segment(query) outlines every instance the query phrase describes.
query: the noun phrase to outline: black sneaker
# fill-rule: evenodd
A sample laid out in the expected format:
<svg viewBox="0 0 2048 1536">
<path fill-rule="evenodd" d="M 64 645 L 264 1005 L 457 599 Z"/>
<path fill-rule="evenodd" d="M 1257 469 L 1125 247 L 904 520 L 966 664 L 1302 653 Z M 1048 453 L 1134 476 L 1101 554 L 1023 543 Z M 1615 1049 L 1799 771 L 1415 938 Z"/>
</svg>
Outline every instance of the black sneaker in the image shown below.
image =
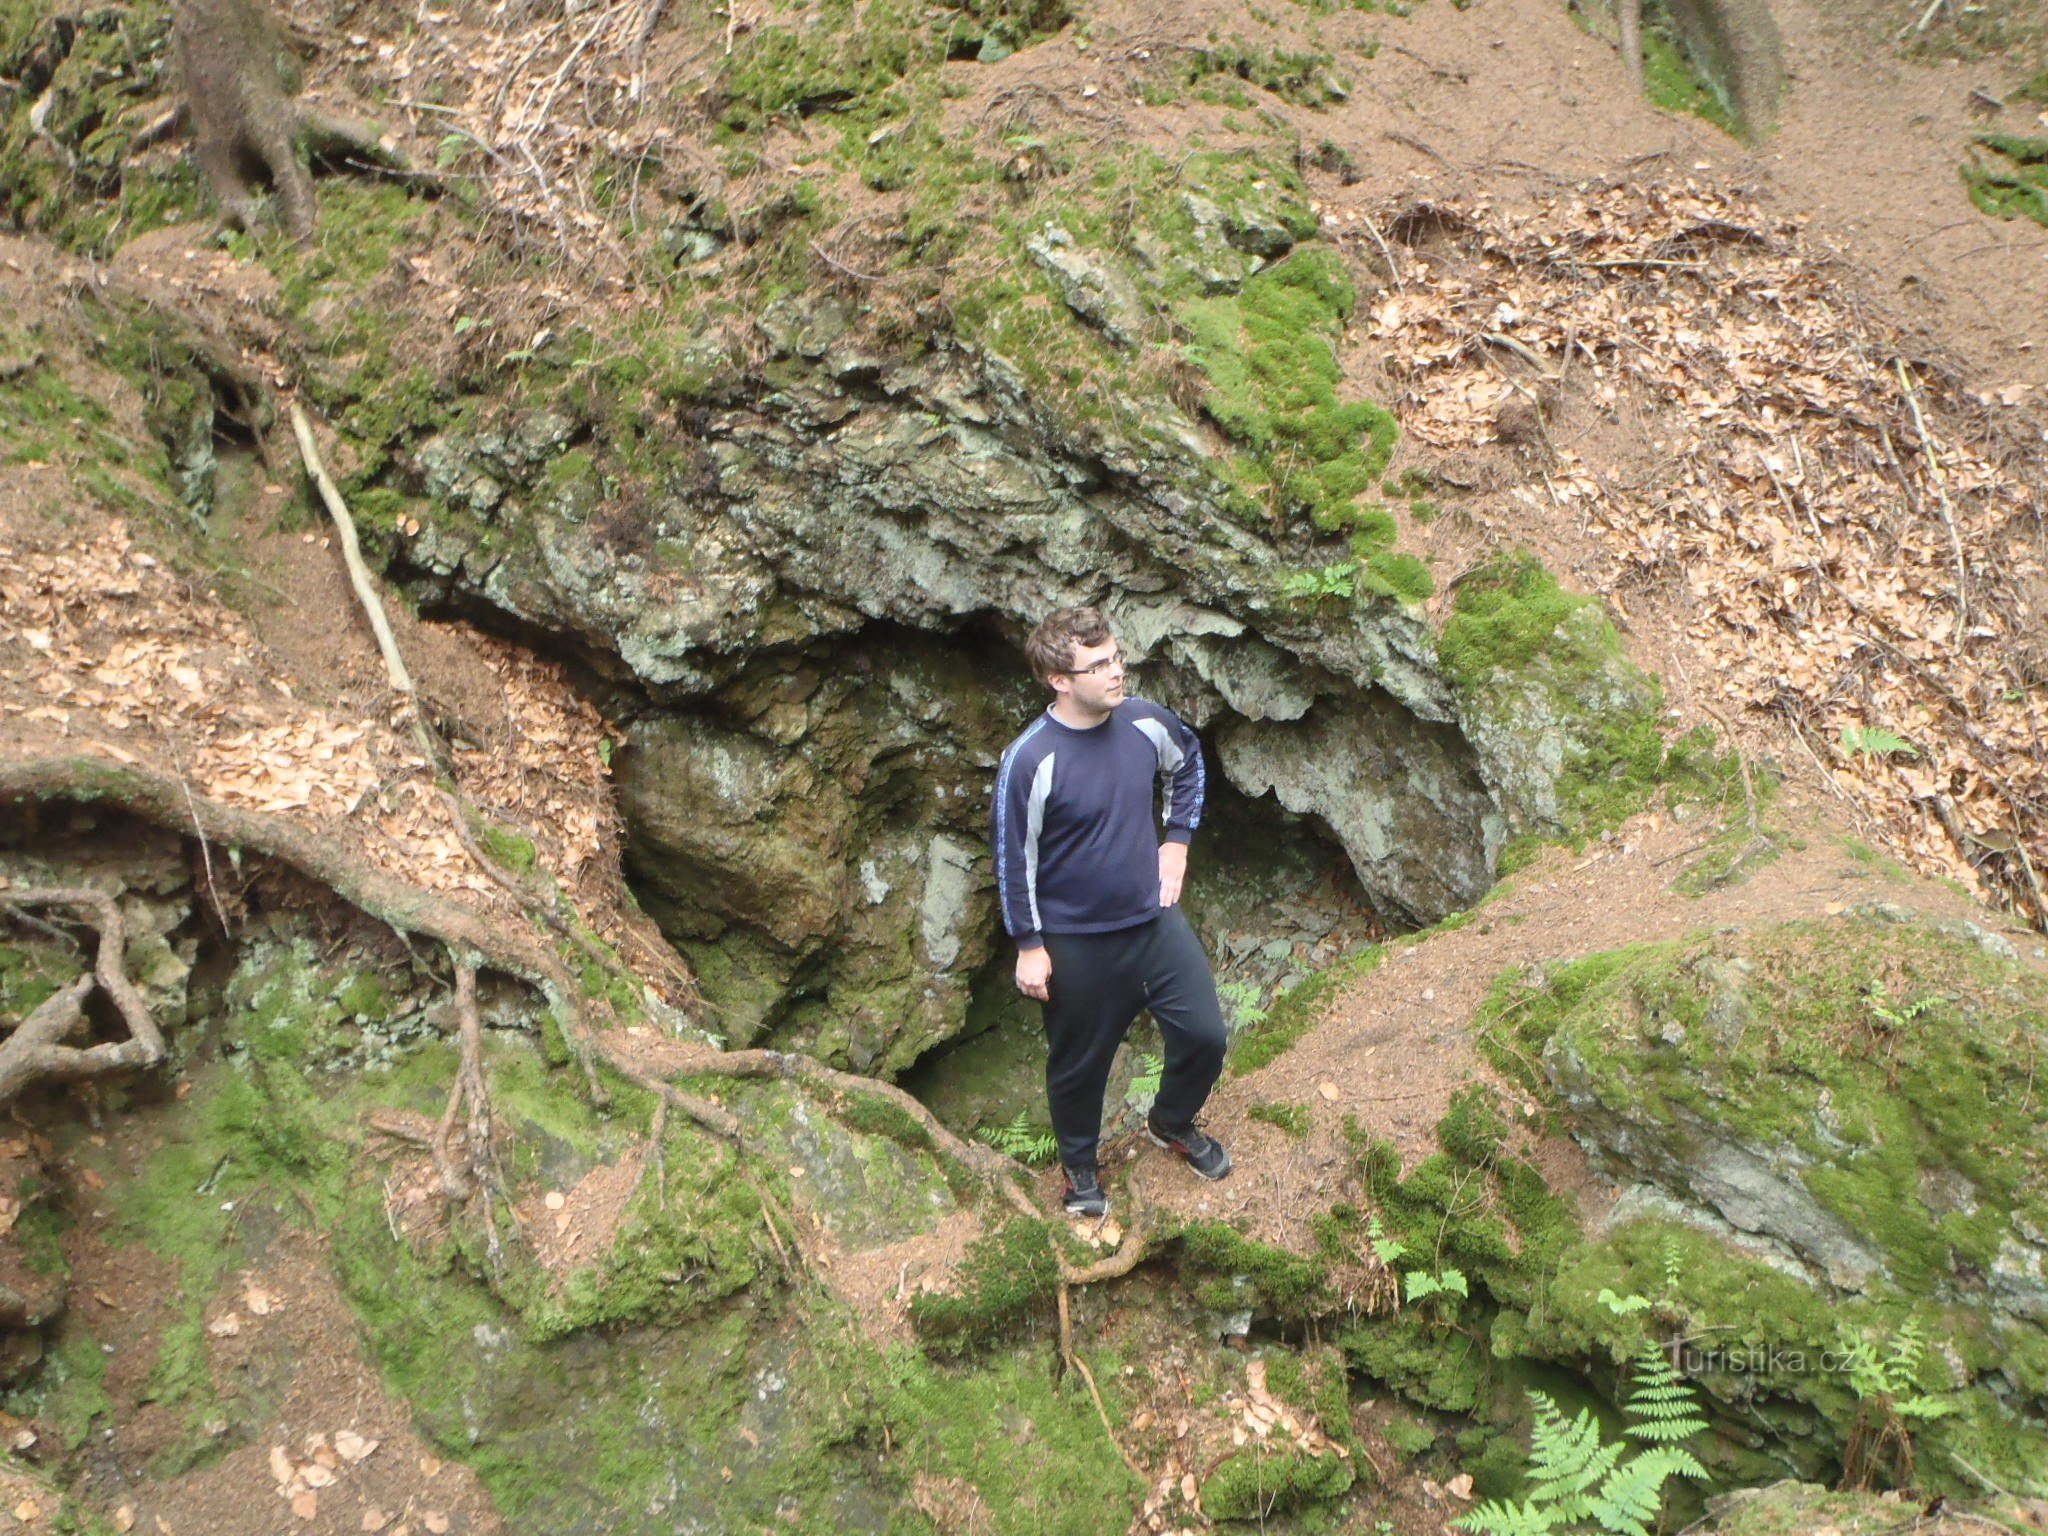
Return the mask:
<svg viewBox="0 0 2048 1536">
<path fill-rule="evenodd" d="M 1100 1184 L 1097 1170 L 1093 1168 L 1067 1169 L 1067 1179 L 1062 1200 L 1063 1209 L 1069 1215 L 1097 1219 L 1107 1216 L 1109 1208 L 1107 1198 Z"/>
<path fill-rule="evenodd" d="M 1208 1180 L 1220 1180 L 1230 1172 L 1232 1165 L 1230 1156 L 1220 1142 L 1193 1127 L 1177 1132 L 1167 1132 L 1148 1117 L 1146 1125 L 1148 1135 L 1155 1144 L 1179 1155 L 1197 1175 Z"/>
</svg>

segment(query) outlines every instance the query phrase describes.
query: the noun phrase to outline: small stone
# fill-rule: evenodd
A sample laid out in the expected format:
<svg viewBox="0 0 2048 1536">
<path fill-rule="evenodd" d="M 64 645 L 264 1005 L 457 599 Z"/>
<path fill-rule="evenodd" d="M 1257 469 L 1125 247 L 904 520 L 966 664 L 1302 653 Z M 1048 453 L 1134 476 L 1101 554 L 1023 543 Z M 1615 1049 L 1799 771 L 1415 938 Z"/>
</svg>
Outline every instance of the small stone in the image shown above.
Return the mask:
<svg viewBox="0 0 2048 1536">
<path fill-rule="evenodd" d="M 544 1204 L 550 1211 L 560 1211 L 566 1206 L 566 1197 L 561 1191 L 549 1191 L 544 1197 Z"/>
</svg>

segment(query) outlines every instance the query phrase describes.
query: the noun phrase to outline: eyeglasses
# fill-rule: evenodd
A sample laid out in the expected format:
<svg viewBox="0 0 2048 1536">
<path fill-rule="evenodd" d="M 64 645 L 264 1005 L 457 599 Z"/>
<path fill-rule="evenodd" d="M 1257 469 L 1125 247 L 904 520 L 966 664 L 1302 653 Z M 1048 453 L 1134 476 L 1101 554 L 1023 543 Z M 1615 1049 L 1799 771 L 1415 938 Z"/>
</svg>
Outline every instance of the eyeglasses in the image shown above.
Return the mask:
<svg viewBox="0 0 2048 1536">
<path fill-rule="evenodd" d="M 1125 660 L 1123 653 L 1118 649 L 1106 657 L 1096 661 L 1085 667 L 1064 669 L 1065 675 L 1096 677 L 1123 667 Z"/>
</svg>

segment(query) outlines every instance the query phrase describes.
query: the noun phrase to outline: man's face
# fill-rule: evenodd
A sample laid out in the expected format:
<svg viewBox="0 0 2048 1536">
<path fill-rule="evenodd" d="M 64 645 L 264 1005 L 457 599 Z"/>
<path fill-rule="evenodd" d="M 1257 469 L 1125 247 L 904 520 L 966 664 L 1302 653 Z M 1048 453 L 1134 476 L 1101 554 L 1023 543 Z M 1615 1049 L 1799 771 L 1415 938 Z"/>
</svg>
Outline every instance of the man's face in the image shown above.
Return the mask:
<svg viewBox="0 0 2048 1536">
<path fill-rule="evenodd" d="M 1069 670 L 1054 679 L 1055 690 L 1070 693 L 1073 703 L 1082 710 L 1090 712 L 1108 712 L 1124 699 L 1124 668 L 1121 650 L 1114 637 L 1096 645 L 1074 644 Z"/>
</svg>

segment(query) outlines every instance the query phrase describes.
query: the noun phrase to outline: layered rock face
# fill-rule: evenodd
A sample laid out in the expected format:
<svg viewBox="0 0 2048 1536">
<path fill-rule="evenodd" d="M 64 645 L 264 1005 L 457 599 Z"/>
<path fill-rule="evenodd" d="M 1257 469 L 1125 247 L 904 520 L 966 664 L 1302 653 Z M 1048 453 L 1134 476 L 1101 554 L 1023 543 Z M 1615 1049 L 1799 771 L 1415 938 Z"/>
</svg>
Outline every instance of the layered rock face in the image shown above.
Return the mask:
<svg viewBox="0 0 2048 1536">
<path fill-rule="evenodd" d="M 1532 720 L 1514 687 L 1460 687 L 1438 663 L 1433 629 L 1419 609 L 1390 597 L 1308 607 L 1280 591 L 1310 546 L 1246 523 L 1230 498 L 1228 442 L 1164 399 L 1119 416 L 1054 411 L 999 352 L 946 344 L 885 360 L 830 296 L 778 302 L 760 321 L 775 350 L 758 375 L 782 387 L 708 398 L 684 413 L 644 491 L 620 493 L 568 417 L 544 410 L 427 440 L 413 457 L 424 491 L 455 515 L 424 531 L 408 552 L 422 591 L 574 637 L 614 683 L 630 728 L 617 764 L 637 872 L 649 902 L 690 954 L 731 1039 L 784 1035 L 856 1068 L 893 1074 L 965 1027 L 974 981 L 998 950 L 986 840 L 987 795 L 1000 749 L 1044 702 L 1023 671 L 1020 642 L 1031 621 L 1066 603 L 1103 605 L 1136 665 L 1135 689 L 1180 711 L 1204 733 L 1214 767 L 1248 797 L 1273 796 L 1303 840 L 1341 846 L 1368 904 L 1396 925 L 1426 923 L 1472 904 L 1487 888 L 1509 831 L 1556 827 L 1571 722 Z M 1654 695 L 1615 653 L 1615 686 L 1586 696 L 1634 712 Z"/>
</svg>

